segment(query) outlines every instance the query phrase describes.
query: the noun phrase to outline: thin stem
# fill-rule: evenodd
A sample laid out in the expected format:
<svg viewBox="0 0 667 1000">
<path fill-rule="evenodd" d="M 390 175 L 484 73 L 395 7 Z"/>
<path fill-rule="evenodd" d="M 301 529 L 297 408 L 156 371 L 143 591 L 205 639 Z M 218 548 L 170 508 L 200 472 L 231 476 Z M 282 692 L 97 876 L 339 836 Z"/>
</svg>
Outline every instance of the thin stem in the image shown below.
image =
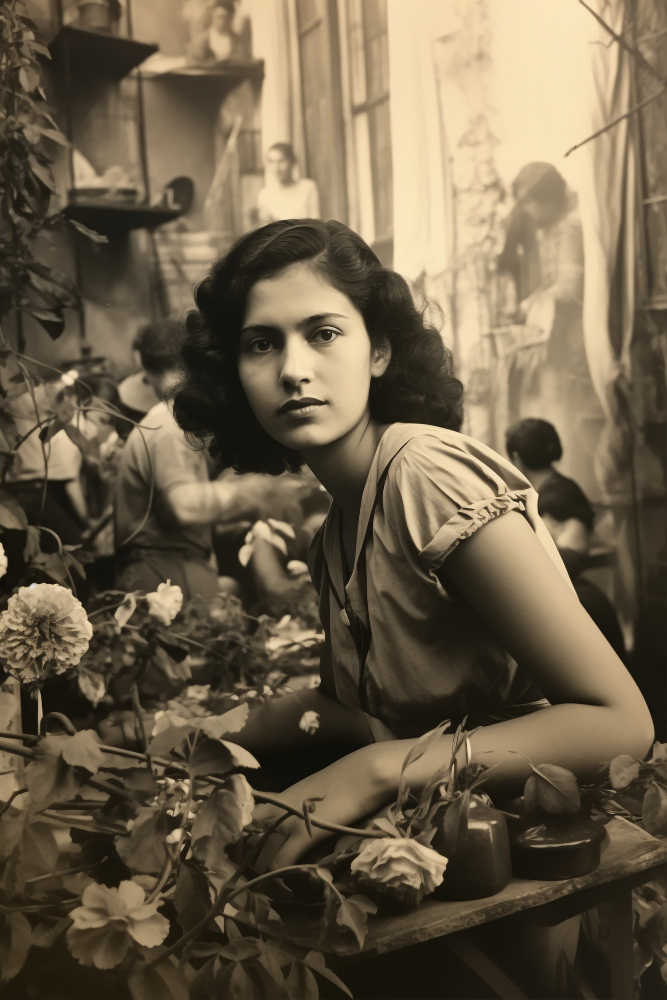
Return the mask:
<svg viewBox="0 0 667 1000">
<path fill-rule="evenodd" d="M 0 819 L 4 814 L 10 807 L 12 802 L 19 796 L 27 792 L 29 790 L 23 787 L 22 789 L 18 789 L 13 792 L 12 793 L 9 798 L 0 811 Z"/>
<path fill-rule="evenodd" d="M 312 864 L 305 865 L 293 865 L 271 871 L 257 877 L 245 883 L 226 896 L 227 882 L 222 888 L 215 902 L 206 915 L 194 927 L 175 942 L 160 955 L 146 966 L 146 971 L 155 967 L 173 954 L 189 941 L 197 937 L 208 925 L 224 905 L 253 887 L 265 881 L 279 877 L 284 874 L 294 871 L 316 870 L 319 866 Z"/>
<path fill-rule="evenodd" d="M 380 831 L 364 830 L 331 823 L 321 820 L 316 820 L 312 814 L 308 817 L 311 824 L 327 831 L 353 835 L 369 839 L 374 838 L 385 838 L 386 834 Z M 303 811 L 291 806 L 272 796 L 266 793 L 253 790 L 253 797 L 259 802 L 271 804 L 286 810 L 286 811 L 304 821 Z"/>
<path fill-rule="evenodd" d="M 26 885 L 33 884 L 56 877 L 61 877 L 78 874 L 82 872 L 90 871 L 96 868 L 106 861 L 108 857 L 105 857 L 100 861 L 90 865 L 80 866 L 75 868 L 58 871 L 34 877 L 26 880 Z"/>
<path fill-rule="evenodd" d="M 138 686 L 136 682 L 134 682 L 131 689 L 133 709 L 139 725 L 146 763 L 148 771 L 153 775 L 153 770 L 150 756 L 147 752 L 148 739 L 143 716 L 143 712 L 140 701 Z"/>
</svg>

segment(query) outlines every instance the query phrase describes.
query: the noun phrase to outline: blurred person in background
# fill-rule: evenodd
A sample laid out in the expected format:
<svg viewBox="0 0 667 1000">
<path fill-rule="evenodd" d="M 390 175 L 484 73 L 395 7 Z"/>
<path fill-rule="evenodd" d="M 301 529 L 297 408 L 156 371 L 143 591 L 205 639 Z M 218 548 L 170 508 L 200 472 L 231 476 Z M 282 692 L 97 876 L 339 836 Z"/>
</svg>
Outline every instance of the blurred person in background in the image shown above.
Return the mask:
<svg viewBox="0 0 667 1000">
<path fill-rule="evenodd" d="M 196 596 L 209 600 L 217 594 L 217 572 L 212 555 L 211 524 L 234 515 L 234 499 L 225 483 L 210 481 L 207 463 L 203 452 L 192 447 L 174 420 L 166 398 L 180 380 L 181 350 L 184 331 L 179 322 L 166 319 L 147 324 L 138 333 L 134 346 L 140 356 L 146 379 L 160 400 L 132 430 L 120 455 L 115 492 L 115 533 L 118 562 L 117 585 L 120 589 L 154 591 L 160 583 L 168 580 L 182 589 L 186 601 Z"/>
<path fill-rule="evenodd" d="M 506 436 L 507 453 L 516 467 L 532 484 L 538 495 L 538 511 L 558 548 L 572 581 L 579 600 L 619 657 L 624 660 L 626 652 L 622 633 L 614 607 L 602 590 L 583 575 L 595 525 L 595 513 L 587 497 L 575 481 L 561 474 L 553 465 L 562 458 L 563 451 L 560 439 L 555 427 L 547 421 L 535 418 L 526 418 L 509 429 Z"/>
<path fill-rule="evenodd" d="M 270 147 L 266 160 L 266 186 L 260 190 L 257 200 L 258 213 L 260 225 L 279 220 L 303 218 L 320 218 L 319 194 L 315 181 L 308 178 L 295 179 L 296 158 L 291 144 L 280 142 Z"/>
</svg>

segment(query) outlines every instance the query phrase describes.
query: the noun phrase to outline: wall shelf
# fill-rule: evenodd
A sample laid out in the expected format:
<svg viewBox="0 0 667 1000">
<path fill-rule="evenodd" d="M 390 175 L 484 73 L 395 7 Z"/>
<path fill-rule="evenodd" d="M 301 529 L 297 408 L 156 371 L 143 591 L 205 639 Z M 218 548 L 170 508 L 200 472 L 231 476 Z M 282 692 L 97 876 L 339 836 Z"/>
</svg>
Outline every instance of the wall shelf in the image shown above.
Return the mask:
<svg viewBox="0 0 667 1000">
<path fill-rule="evenodd" d="M 160 71 L 153 71 L 150 66 L 146 66 L 145 79 L 153 81 L 169 81 L 175 83 L 182 83 L 186 81 L 194 81 L 203 86 L 216 87 L 225 92 L 230 90 L 243 80 L 261 81 L 264 76 L 264 60 L 254 60 L 249 62 L 227 62 L 204 66 L 184 64 Z"/>
<path fill-rule="evenodd" d="M 119 80 L 128 75 L 130 71 L 158 51 L 158 46 L 108 34 L 86 30 L 67 25 L 61 28 L 49 44 L 53 68 L 56 73 L 65 73 L 68 50 L 70 70 L 72 76 L 90 74 L 108 77 Z"/>
<path fill-rule="evenodd" d="M 64 215 L 103 235 L 113 238 L 124 235 L 131 230 L 140 229 L 152 230 L 179 217 L 182 213 L 180 209 L 170 209 L 145 205 L 135 205 L 76 201 L 65 207 Z"/>
</svg>

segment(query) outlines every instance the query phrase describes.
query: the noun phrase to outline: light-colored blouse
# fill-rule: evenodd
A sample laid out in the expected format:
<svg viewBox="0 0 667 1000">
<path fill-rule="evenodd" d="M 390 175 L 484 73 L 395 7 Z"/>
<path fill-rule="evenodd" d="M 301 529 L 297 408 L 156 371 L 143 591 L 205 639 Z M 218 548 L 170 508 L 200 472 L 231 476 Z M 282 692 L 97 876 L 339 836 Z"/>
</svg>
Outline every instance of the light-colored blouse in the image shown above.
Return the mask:
<svg viewBox="0 0 667 1000">
<path fill-rule="evenodd" d="M 431 425 L 394 423 L 383 434 L 370 469 L 362 499 L 354 567 L 346 587 L 341 537 L 341 516 L 335 502 L 312 544 L 309 562 L 313 581 L 320 594 L 320 612 L 326 635 L 322 664 L 322 690 L 345 704 L 365 709 L 374 739 L 407 738 L 421 735 L 447 718 L 457 725 L 467 714 L 468 728 L 522 715 L 548 704 L 467 601 L 439 579 L 438 572 L 457 545 L 490 520 L 514 509 L 524 516 L 568 583 L 567 573 L 554 544 L 537 511 L 538 494 L 511 463 L 480 442 L 456 432 Z"/>
</svg>

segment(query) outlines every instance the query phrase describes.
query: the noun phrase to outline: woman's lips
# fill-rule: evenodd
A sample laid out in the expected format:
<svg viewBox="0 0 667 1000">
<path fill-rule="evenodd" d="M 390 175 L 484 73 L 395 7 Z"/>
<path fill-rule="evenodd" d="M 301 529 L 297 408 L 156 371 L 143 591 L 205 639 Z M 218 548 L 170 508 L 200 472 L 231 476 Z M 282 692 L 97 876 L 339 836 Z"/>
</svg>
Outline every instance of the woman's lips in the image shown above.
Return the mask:
<svg viewBox="0 0 667 1000">
<path fill-rule="evenodd" d="M 307 397 L 298 399 L 290 400 L 284 404 L 279 408 L 278 413 L 293 419 L 303 419 L 313 415 L 319 407 L 326 405 L 323 401 L 315 398 Z"/>
</svg>

